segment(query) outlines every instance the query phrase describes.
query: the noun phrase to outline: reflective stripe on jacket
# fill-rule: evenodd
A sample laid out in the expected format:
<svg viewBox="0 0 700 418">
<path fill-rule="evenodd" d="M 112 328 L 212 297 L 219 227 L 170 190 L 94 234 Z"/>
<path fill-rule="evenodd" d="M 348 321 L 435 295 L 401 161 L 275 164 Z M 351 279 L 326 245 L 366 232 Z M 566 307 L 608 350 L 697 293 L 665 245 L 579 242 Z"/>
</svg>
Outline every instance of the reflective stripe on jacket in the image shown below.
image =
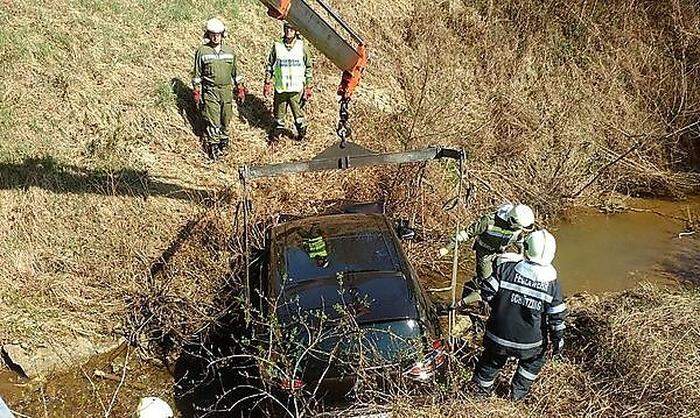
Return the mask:
<svg viewBox="0 0 700 418">
<path fill-rule="evenodd" d="M 322 258 L 328 256 L 325 242 L 321 236 L 318 236 L 304 241 L 307 247 L 309 258 Z"/>
<path fill-rule="evenodd" d="M 509 222 L 505 220 L 505 216 L 512 207 L 512 205 L 508 204 L 500 206 L 497 211 L 483 216 L 469 226 L 467 230 L 469 237 L 476 237 L 474 245 L 474 249 L 488 254 L 501 253 L 510 245 L 515 244 L 521 251 L 522 243 L 524 238 L 521 228 L 511 229 Z"/>
<path fill-rule="evenodd" d="M 519 262 L 497 261 L 492 276 L 483 281 L 481 287 L 482 298 L 490 304 L 492 310 L 487 325 L 486 337 L 498 345 L 515 350 L 528 350 L 541 346 L 547 334 L 554 338 L 560 338 L 563 334 L 565 327 L 564 321 L 566 309 L 556 271 L 553 266 L 543 266 L 524 260 Z"/>
<path fill-rule="evenodd" d="M 199 86 L 210 87 L 223 87 L 238 83 L 242 80 L 237 74 L 236 56 L 232 48 L 222 44 L 218 51 L 208 44 L 200 46 L 196 52 L 195 57 L 193 87 L 199 88 Z"/>
</svg>

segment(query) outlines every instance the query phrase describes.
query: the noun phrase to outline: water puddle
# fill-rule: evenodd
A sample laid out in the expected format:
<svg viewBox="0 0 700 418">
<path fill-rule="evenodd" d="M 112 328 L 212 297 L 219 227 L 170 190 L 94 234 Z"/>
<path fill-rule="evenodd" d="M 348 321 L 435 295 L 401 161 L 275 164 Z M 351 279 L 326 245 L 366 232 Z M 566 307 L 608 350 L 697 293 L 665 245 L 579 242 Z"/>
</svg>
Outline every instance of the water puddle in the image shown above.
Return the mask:
<svg viewBox="0 0 700 418">
<path fill-rule="evenodd" d="M 585 291 L 592 293 L 621 290 L 632 287 L 640 281 L 667 283 L 672 275 L 691 281 L 699 274 L 700 258 L 700 231 L 693 235 L 678 237 L 687 225 L 688 211 L 693 218 L 700 216 L 700 198 L 696 197 L 687 201 L 675 202 L 652 200 L 633 200 L 629 204 L 633 211 L 610 215 L 589 211 L 577 213 L 571 220 L 553 229 L 559 249 L 555 261 L 565 293 L 570 294 Z"/>
</svg>

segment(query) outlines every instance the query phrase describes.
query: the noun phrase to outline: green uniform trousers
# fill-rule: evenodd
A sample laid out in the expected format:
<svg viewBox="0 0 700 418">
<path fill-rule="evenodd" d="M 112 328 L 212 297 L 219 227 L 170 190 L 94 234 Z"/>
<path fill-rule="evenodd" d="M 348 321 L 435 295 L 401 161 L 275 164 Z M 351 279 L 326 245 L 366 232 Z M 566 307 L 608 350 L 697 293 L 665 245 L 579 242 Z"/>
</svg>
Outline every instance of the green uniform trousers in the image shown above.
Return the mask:
<svg viewBox="0 0 700 418">
<path fill-rule="evenodd" d="M 202 114 L 206 124 L 205 133 L 205 138 L 209 144 L 218 144 L 228 141 L 228 130 L 233 114 L 233 94 L 231 85 L 225 86 L 211 86 L 203 87 L 202 104 Z"/>
<path fill-rule="evenodd" d="M 275 122 L 275 129 L 283 129 L 285 126 L 285 119 L 287 111 L 287 106 L 291 107 L 295 125 L 297 129 L 305 127 L 306 123 L 303 110 L 300 105 L 302 94 L 301 92 L 285 92 L 283 93 L 275 92 L 273 102 L 273 106 Z"/>
<path fill-rule="evenodd" d="M 462 298 L 466 304 L 473 303 L 480 299 L 479 289 L 483 280 L 491 276 L 493 272 L 493 264 L 499 253 L 490 253 L 476 250 L 476 276 L 464 285 L 462 293 Z"/>
</svg>

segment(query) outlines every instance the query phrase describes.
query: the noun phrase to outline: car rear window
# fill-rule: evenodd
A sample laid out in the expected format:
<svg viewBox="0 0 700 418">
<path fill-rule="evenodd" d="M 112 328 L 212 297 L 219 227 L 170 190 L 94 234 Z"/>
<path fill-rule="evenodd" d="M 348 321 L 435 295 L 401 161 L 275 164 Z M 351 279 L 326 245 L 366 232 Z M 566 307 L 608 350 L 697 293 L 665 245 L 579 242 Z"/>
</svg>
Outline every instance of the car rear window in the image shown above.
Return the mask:
<svg viewBox="0 0 700 418">
<path fill-rule="evenodd" d="M 317 360 L 328 361 L 328 353 L 335 352 L 342 357 L 344 361 L 351 361 L 354 356 L 361 352 L 366 362 L 378 364 L 403 360 L 415 357 L 421 350 L 423 332 L 419 322 L 413 319 L 407 319 L 370 324 L 363 324 L 359 331 L 351 332 L 344 330 L 340 332 L 332 328 L 319 332 L 317 329 L 313 337 L 314 343 L 314 356 Z M 310 347 L 312 338 L 308 335 L 306 327 L 293 328 L 297 332 L 295 340 L 304 347 Z"/>
<path fill-rule="evenodd" d="M 365 324 L 362 327 L 365 332 L 365 342 L 371 349 L 375 350 L 386 360 L 396 361 L 402 356 L 415 352 L 416 345 L 420 343 L 422 334 L 420 326 L 416 320 L 409 319 L 407 320 L 393 321 L 376 324 Z"/>
<path fill-rule="evenodd" d="M 325 267 L 318 265 L 316 260 L 310 258 L 304 246 L 301 238 L 293 240 L 285 249 L 284 254 L 287 276 L 292 282 L 310 280 L 328 277 L 335 277 L 338 273 L 376 271 L 395 271 L 399 270 L 398 256 L 391 240 L 383 234 L 376 232 L 364 232 L 360 233 L 328 237 L 324 237 L 326 247 L 328 263 Z"/>
</svg>

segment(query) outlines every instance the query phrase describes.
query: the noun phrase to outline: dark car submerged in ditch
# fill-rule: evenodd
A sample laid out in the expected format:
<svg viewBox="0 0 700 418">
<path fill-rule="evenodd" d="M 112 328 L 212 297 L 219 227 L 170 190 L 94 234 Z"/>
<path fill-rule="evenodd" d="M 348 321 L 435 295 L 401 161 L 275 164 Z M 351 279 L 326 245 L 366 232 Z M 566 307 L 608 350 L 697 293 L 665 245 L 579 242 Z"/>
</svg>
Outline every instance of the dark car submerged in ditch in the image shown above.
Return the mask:
<svg viewBox="0 0 700 418">
<path fill-rule="evenodd" d="M 412 231 L 391 221 L 381 213 L 343 213 L 288 221 L 272 228 L 269 235 L 266 262 L 261 277 L 261 302 L 259 307 L 266 321 L 265 341 L 277 341 L 260 352 L 266 357 L 259 362 L 262 376 L 275 387 L 287 392 L 304 391 L 316 394 L 318 390 L 347 393 L 361 383 L 429 382 L 441 373 L 447 359 L 445 346 L 436 309 L 422 288 L 400 244 L 399 235 L 406 237 L 412 235 Z"/>
</svg>

